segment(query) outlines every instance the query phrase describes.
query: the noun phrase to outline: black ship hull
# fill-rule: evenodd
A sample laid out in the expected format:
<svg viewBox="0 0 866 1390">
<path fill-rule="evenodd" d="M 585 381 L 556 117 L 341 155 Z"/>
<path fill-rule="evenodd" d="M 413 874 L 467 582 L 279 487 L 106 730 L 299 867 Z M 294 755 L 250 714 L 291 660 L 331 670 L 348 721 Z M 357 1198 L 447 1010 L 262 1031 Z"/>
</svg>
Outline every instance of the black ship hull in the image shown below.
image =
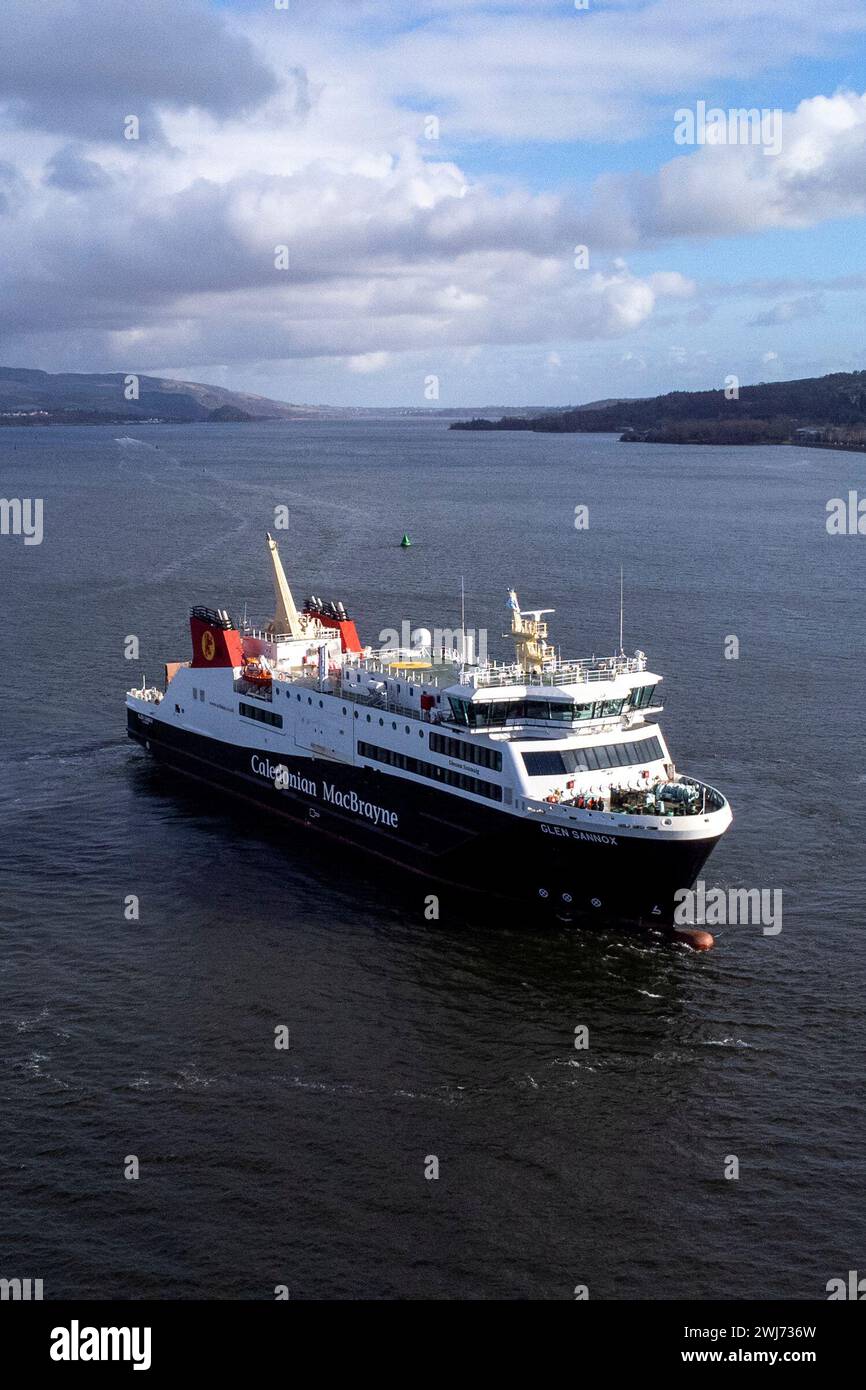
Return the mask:
<svg viewBox="0 0 866 1390">
<path fill-rule="evenodd" d="M 493 912 L 525 921 L 601 921 L 664 929 L 672 926 L 677 892 L 692 885 L 719 837 L 664 841 L 612 833 L 608 820 L 576 831 L 504 811 L 378 771 L 314 757 L 294 758 L 219 741 L 128 710 L 128 733 L 162 765 L 202 784 L 239 798 L 299 839 L 303 831 L 314 831 L 412 873 L 447 892 L 469 916 Z"/>
</svg>

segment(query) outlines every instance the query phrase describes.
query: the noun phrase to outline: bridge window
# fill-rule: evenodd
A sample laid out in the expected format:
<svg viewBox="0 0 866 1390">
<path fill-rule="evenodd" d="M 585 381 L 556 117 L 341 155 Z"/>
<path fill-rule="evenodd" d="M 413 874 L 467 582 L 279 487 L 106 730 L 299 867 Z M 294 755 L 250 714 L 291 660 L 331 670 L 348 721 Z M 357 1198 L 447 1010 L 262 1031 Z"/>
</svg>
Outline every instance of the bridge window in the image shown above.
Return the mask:
<svg viewBox="0 0 866 1390">
<path fill-rule="evenodd" d="M 588 702 L 577 704 L 562 700 L 548 700 L 530 697 L 519 700 L 472 701 L 448 696 L 455 722 L 473 728 L 500 727 L 511 721 L 556 722 L 564 723 L 620 716 L 626 703 L 624 699 Z"/>
<path fill-rule="evenodd" d="M 524 753 L 523 758 L 527 773 L 531 776 L 559 776 L 567 771 L 566 764 L 562 753 L 558 751 L 545 752 Z"/>
<path fill-rule="evenodd" d="M 522 753 L 527 773 L 531 776 L 556 776 L 565 773 L 613 770 L 618 767 L 629 768 L 639 767 L 664 758 L 663 748 L 657 736 L 639 740 L 585 748 Z"/>
<path fill-rule="evenodd" d="M 469 703 L 467 700 L 449 696 L 449 703 L 451 707 L 453 717 L 457 723 L 468 725 L 469 721 L 467 710 Z"/>
<path fill-rule="evenodd" d="M 649 684 L 633 688 L 630 693 L 629 701 L 633 709 L 643 709 L 653 704 L 657 703 L 655 685 Z"/>
<path fill-rule="evenodd" d="M 575 712 L 575 706 L 568 702 L 550 702 L 548 707 L 549 711 L 548 716 L 551 720 L 561 722 L 570 722 L 576 717 Z"/>
</svg>

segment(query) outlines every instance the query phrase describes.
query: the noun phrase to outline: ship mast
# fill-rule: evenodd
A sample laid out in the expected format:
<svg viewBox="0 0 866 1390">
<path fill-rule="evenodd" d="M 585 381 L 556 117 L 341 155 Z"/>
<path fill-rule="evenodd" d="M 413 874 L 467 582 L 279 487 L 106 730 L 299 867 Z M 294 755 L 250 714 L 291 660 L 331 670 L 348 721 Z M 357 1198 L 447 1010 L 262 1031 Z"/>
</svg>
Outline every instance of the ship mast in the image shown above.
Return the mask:
<svg viewBox="0 0 866 1390">
<path fill-rule="evenodd" d="M 274 634 L 288 633 L 292 638 L 300 638 L 305 635 L 283 567 L 276 542 L 268 532 L 267 539 L 274 573 L 275 611 L 272 627 Z"/>
</svg>

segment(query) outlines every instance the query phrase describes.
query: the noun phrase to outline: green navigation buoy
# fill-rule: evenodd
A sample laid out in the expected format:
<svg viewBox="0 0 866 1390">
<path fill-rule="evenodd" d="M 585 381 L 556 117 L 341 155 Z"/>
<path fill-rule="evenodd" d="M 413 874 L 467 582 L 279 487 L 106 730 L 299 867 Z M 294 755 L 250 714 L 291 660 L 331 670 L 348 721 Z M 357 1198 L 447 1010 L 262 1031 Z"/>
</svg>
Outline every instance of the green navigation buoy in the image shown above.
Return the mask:
<svg viewBox="0 0 866 1390">
<path fill-rule="evenodd" d="M 401 548 L 410 548 L 412 543 L 407 533 L 404 532 L 402 539 L 400 543 Z"/>
</svg>

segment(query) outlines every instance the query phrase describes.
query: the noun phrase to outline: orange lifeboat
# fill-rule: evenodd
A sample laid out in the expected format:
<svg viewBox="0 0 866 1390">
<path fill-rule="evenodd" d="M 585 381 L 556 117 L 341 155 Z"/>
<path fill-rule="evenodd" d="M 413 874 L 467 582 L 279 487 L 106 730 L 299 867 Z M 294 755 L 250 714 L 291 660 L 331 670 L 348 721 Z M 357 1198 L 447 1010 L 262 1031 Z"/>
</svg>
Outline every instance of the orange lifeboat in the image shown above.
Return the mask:
<svg viewBox="0 0 866 1390">
<path fill-rule="evenodd" d="M 245 662 L 243 670 L 243 679 L 252 683 L 265 684 L 271 683 L 272 679 L 271 672 L 266 668 L 262 664 L 257 658 L 248 658 Z"/>
</svg>

